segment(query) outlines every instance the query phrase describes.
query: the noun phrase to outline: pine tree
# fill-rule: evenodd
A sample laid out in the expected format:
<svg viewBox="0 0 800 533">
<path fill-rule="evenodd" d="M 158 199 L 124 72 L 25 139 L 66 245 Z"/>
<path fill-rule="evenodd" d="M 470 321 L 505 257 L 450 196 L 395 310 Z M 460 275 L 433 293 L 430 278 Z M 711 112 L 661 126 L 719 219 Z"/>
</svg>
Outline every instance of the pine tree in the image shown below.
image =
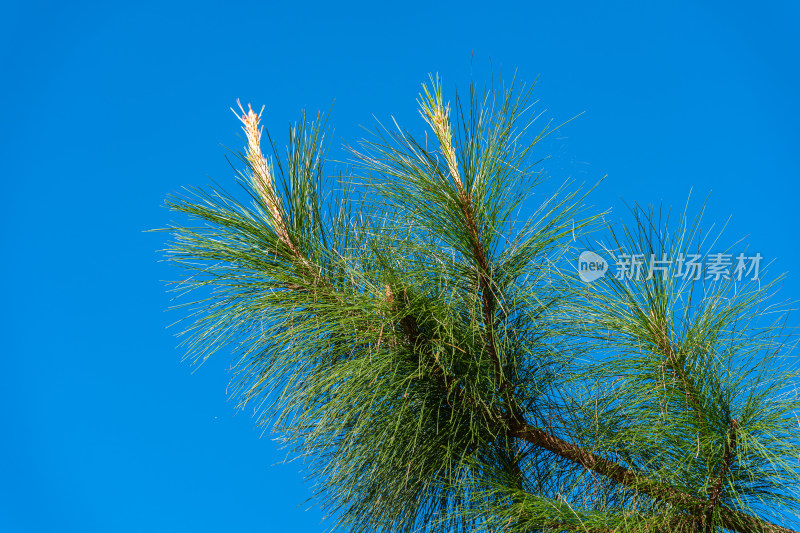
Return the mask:
<svg viewBox="0 0 800 533">
<path fill-rule="evenodd" d="M 792 348 L 782 307 L 769 302 L 776 286 L 721 280 L 686 282 L 676 276 L 677 261 L 660 275 L 582 282 L 569 267 L 582 240 L 602 232 L 614 247 L 648 258 L 691 254 L 701 233 L 697 218 L 682 215 L 674 226 L 658 210 L 632 208 L 631 223 L 611 226 L 585 206 L 587 192 L 568 184 L 539 204 L 527 220 L 516 219 L 542 188 L 543 175 L 532 149 L 552 128 L 534 129 L 530 89 L 470 90 L 468 98 L 446 105 L 438 76 L 420 93 L 419 109 L 429 131 L 421 138 L 399 127 L 378 128 L 372 137 L 351 149 L 353 166 L 338 175 L 326 155 L 324 119 L 302 117 L 290 130 L 287 153 L 263 154 L 261 114 L 239 108 L 247 143 L 238 177 L 247 194 L 244 200 L 215 187 L 169 198 L 168 207 L 199 223 L 174 225 L 167 256 L 189 273 L 177 288 L 201 295 L 187 306 L 186 349 L 199 362 L 223 346 L 235 349 L 234 391 L 240 407 L 251 406 L 262 424 L 270 424 L 310 469 L 319 502 L 344 531 L 654 532 L 685 531 L 787 532 L 798 510 L 798 399 L 794 392 L 795 374 L 780 369 Z"/>
</svg>

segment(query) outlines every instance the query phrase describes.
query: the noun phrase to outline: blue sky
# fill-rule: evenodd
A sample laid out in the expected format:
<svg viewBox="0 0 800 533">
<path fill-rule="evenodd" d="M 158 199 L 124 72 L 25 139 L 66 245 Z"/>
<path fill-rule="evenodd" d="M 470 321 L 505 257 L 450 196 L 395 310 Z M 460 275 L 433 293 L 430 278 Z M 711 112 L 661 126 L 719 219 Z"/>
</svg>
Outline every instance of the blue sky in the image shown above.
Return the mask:
<svg viewBox="0 0 800 533">
<path fill-rule="evenodd" d="M 774 261 L 771 271 L 789 273 L 781 294 L 790 300 L 800 297 L 800 242 L 797 233 L 800 134 L 798 8 L 796 3 L 707 2 L 631 3 L 614 2 L 436 3 L 244 3 L 222 2 L 49 3 L 5 2 L 0 18 L 1 106 L 0 148 L 5 205 L 0 211 L 3 353 L 0 394 L 4 420 L 0 451 L 0 532 L 255 531 L 323 532 L 320 512 L 302 503 L 311 494 L 295 463 L 277 465 L 285 456 L 268 434 L 261 438 L 248 412 L 235 413 L 226 395 L 230 355 L 222 352 L 192 374 L 166 325 L 177 319 L 162 281 L 178 274 L 159 260 L 165 234 L 142 231 L 167 225 L 172 216 L 160 206 L 169 191 L 214 180 L 232 189 L 233 177 L 221 145 L 238 147 L 239 125 L 229 109 L 237 99 L 266 107 L 265 122 L 280 143 L 301 108 L 328 110 L 332 102 L 335 146 L 362 138 L 360 126 L 393 116 L 413 129 L 421 127 L 414 101 L 429 72 L 440 72 L 447 87 L 466 86 L 472 63 L 477 81 L 488 80 L 489 64 L 528 83 L 540 77 L 535 93 L 546 116 L 559 123 L 585 112 L 541 146 L 554 184 L 569 177 L 591 183 L 607 175 L 590 202 L 623 217 L 625 201 L 683 206 L 691 188 L 697 201 L 711 193 L 706 221 L 731 221 L 725 233 L 733 240 L 748 235 L 749 248 Z"/>
</svg>

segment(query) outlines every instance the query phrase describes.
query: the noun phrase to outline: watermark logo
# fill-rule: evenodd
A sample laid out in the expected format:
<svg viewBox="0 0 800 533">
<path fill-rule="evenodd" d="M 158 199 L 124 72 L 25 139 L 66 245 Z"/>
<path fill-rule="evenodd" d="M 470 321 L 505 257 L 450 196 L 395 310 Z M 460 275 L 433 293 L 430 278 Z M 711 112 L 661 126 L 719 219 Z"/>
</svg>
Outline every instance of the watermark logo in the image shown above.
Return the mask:
<svg viewBox="0 0 800 533">
<path fill-rule="evenodd" d="M 657 255 L 633 254 L 622 252 L 616 254 L 610 253 L 611 263 L 607 262 L 603 257 L 593 251 L 583 251 L 578 258 L 578 275 L 583 282 L 590 283 L 601 278 L 610 270 L 614 271 L 612 275 L 618 280 L 647 280 L 659 277 L 665 280 L 670 277 L 693 281 L 704 280 L 719 281 L 724 280 L 747 281 L 756 281 L 760 279 L 762 255 L 758 253 L 752 255 L 721 253 L 714 253 L 704 256 L 697 254 L 679 254 L 675 257 L 670 257 L 666 254 Z"/>
<path fill-rule="evenodd" d="M 595 252 L 585 251 L 580 254 L 578 261 L 578 274 L 581 280 L 587 283 L 590 283 L 604 276 L 608 269 L 608 264 L 604 258 Z"/>
</svg>

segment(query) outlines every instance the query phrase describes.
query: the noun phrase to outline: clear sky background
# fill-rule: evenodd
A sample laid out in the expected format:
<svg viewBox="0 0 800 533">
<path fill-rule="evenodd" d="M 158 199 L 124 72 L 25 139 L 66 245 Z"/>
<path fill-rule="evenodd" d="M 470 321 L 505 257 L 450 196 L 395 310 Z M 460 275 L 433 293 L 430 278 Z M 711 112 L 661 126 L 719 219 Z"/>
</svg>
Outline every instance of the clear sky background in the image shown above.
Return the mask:
<svg viewBox="0 0 800 533">
<path fill-rule="evenodd" d="M 328 110 L 332 102 L 335 146 L 362 138 L 360 126 L 393 116 L 414 130 L 422 127 L 414 101 L 429 72 L 440 72 L 451 97 L 453 84 L 466 87 L 472 62 L 476 80 L 487 81 L 490 63 L 528 83 L 539 77 L 536 93 L 546 117 L 558 123 L 586 112 L 547 141 L 540 152 L 555 185 L 569 177 L 592 184 L 607 174 L 590 203 L 624 218 L 624 202 L 657 203 L 681 208 L 692 188 L 696 207 L 711 192 L 707 222 L 731 220 L 726 233 L 732 240 L 747 235 L 750 249 L 773 261 L 772 273 L 788 272 L 783 297 L 800 299 L 800 254 L 798 232 L 800 10 L 793 2 L 641 2 L 548 2 L 360 3 L 108 2 L 11 2 L 0 7 L 0 162 L 3 204 L 0 214 L 2 369 L 0 373 L 0 532 L 279 531 L 322 532 L 321 512 L 302 503 L 311 494 L 295 463 L 277 465 L 285 456 L 268 434 L 261 438 L 248 412 L 235 413 L 226 395 L 231 354 L 222 352 L 192 374 L 167 325 L 176 319 L 163 280 L 178 278 L 177 272 L 158 260 L 166 235 L 142 231 L 167 225 L 173 216 L 160 206 L 168 192 L 213 180 L 233 189 L 233 176 L 221 145 L 239 147 L 239 125 L 229 109 L 237 99 L 266 107 L 265 122 L 280 143 L 301 108 Z"/>
</svg>

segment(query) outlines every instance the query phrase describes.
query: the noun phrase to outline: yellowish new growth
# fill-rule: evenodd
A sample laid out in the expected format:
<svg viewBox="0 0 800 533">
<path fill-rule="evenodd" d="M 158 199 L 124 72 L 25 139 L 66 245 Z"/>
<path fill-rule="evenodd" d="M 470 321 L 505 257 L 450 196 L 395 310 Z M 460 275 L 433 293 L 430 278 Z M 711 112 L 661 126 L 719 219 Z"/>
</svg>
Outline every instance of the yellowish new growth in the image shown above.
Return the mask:
<svg viewBox="0 0 800 533">
<path fill-rule="evenodd" d="M 259 123 L 261 114 L 256 114 L 248 103 L 248 111 L 245 112 L 239 100 L 236 101 L 243 115 L 238 117 L 244 125 L 243 129 L 246 134 L 248 145 L 246 149 L 246 157 L 253 172 L 253 186 L 266 204 L 274 223 L 274 228 L 281 240 L 288 242 L 284 221 L 278 199 L 274 189 L 274 185 L 271 168 L 261 149 L 261 139 L 262 129 Z"/>
<path fill-rule="evenodd" d="M 445 106 L 439 104 L 435 109 L 431 120 L 446 159 L 450 173 L 460 191 L 463 191 L 463 187 L 458 169 L 455 151 L 453 144 L 450 121 L 450 110 L 449 105 Z"/>
<path fill-rule="evenodd" d="M 387 302 L 391 304 L 394 303 L 394 295 L 392 290 L 391 288 L 388 284 L 386 285 L 385 286 L 385 294 Z"/>
<path fill-rule="evenodd" d="M 463 184 L 460 175 L 452 136 L 450 118 L 450 106 L 443 104 L 438 78 L 434 81 L 433 94 L 429 93 L 428 87 L 424 87 L 425 96 L 420 99 L 422 116 L 432 128 L 439 142 L 443 154 L 446 160 L 449 172 L 460 193 L 464 195 Z"/>
</svg>

